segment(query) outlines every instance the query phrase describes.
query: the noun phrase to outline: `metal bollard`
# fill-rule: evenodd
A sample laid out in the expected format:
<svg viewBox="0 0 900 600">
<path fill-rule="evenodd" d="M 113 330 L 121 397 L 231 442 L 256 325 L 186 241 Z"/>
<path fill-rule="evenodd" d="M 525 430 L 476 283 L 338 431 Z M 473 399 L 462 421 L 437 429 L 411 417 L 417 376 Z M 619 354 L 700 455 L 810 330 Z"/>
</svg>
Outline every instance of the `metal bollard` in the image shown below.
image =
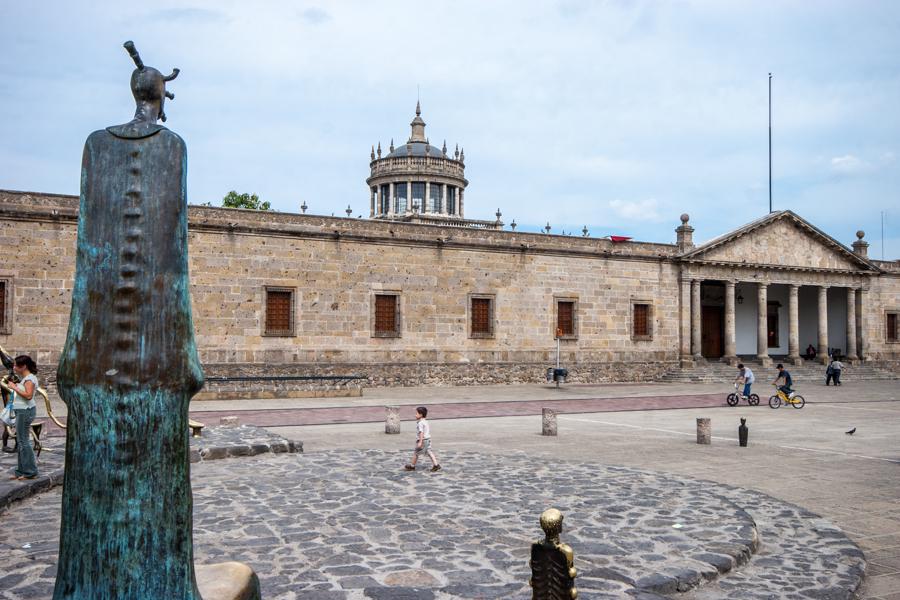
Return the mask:
<svg viewBox="0 0 900 600">
<path fill-rule="evenodd" d="M 707 445 L 711 444 L 711 418 L 696 418 L 697 426 L 697 444 L 703 444 Z"/>
<path fill-rule="evenodd" d="M 399 434 L 401 431 L 400 410 L 400 406 L 385 406 L 385 434 Z"/>
<path fill-rule="evenodd" d="M 542 435 L 547 436 L 557 436 L 558 431 L 557 420 L 557 414 L 554 409 L 546 408 L 542 408 Z"/>
<path fill-rule="evenodd" d="M 749 431 L 746 425 L 746 418 L 740 418 L 740 425 L 738 429 L 739 437 L 739 443 L 740 447 L 747 447 Z"/>
</svg>

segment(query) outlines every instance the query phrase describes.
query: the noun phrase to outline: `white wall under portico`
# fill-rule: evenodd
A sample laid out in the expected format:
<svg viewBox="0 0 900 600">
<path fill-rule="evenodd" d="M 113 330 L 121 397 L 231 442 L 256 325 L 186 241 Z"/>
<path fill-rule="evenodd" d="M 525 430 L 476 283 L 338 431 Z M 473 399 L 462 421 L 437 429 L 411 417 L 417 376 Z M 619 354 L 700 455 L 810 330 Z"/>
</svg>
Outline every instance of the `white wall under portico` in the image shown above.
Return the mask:
<svg viewBox="0 0 900 600">
<path fill-rule="evenodd" d="M 742 303 L 735 303 L 736 352 L 740 355 L 757 355 L 758 300 L 758 285 L 752 282 L 741 282 L 736 285 L 735 296 L 744 298 Z M 799 351 L 802 356 L 809 344 L 818 347 L 818 286 L 800 286 L 798 296 L 799 333 L 798 337 Z M 847 288 L 832 287 L 828 289 L 828 348 L 839 348 L 842 353 L 846 354 L 846 340 Z M 790 286 L 785 284 L 770 284 L 767 289 L 767 302 L 779 302 L 778 314 L 779 320 L 779 346 L 768 349 L 769 355 L 787 355 L 789 351 L 789 302 Z"/>
</svg>

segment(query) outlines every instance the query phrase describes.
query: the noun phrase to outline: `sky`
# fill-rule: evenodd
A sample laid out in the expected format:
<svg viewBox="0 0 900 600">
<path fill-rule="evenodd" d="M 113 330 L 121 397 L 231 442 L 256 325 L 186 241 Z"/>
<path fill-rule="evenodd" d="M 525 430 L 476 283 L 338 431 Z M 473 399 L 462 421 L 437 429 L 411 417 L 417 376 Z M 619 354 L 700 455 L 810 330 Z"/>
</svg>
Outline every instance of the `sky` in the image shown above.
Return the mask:
<svg viewBox="0 0 900 600">
<path fill-rule="evenodd" d="M 188 143 L 188 202 L 219 204 L 228 190 L 256 193 L 278 211 L 297 212 L 304 201 L 312 213 L 369 216 L 369 157 L 372 144 L 405 143 L 418 98 L 432 145 L 465 148 L 467 179 L 465 207 L 468 218 L 515 220 L 519 230 L 536 231 L 549 222 L 553 233 L 580 232 L 585 225 L 592 236 L 627 235 L 643 241 L 674 242 L 680 213 L 689 213 L 697 242 L 708 240 L 768 213 L 768 73 L 772 73 L 773 209 L 791 209 L 847 246 L 865 229 L 872 258 L 900 259 L 900 3 L 891 1 L 690 1 L 570 0 L 262 2 L 217 1 L 130 3 L 105 1 L 28 3 L 0 0 L 0 189 L 78 194 L 82 143 L 93 130 L 129 121 L 135 111 L 128 84 L 134 65 L 121 44 L 133 39 L 145 63 L 165 73 L 178 66 L 182 74 L 167 86 L 177 98 L 166 103 L 167 125 Z"/>
</svg>

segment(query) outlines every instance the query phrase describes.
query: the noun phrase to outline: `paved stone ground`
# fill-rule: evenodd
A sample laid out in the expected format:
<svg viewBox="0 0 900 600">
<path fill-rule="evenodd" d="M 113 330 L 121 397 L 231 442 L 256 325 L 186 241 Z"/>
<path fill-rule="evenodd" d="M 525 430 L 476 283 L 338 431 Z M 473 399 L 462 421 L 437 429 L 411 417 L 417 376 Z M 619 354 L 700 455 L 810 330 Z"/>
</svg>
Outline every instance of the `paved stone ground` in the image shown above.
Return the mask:
<svg viewBox="0 0 900 600">
<path fill-rule="evenodd" d="M 302 442 L 294 442 L 263 428 L 244 424 L 239 424 L 235 426 L 208 426 L 203 429 L 200 437 L 190 437 L 190 462 L 195 462 L 241 456 L 253 456 L 266 453 L 294 453 L 303 451 Z"/>
<path fill-rule="evenodd" d="M 832 526 L 804 510 L 760 494 L 696 480 L 588 462 L 537 460 L 523 453 L 501 457 L 479 453 L 451 453 L 444 457 L 448 468 L 438 473 L 401 470 L 408 453 L 348 450 L 302 455 L 270 455 L 199 463 L 192 468 L 195 505 L 195 553 L 198 564 L 240 559 L 258 570 L 266 599 L 459 598 L 529 598 L 527 565 L 529 544 L 541 535 L 536 518 L 550 504 L 562 509 L 566 517 L 563 539 L 575 548 L 582 598 L 649 598 L 697 587 L 715 589 L 715 598 L 849 598 L 859 582 L 863 560 L 857 547 Z M 51 596 L 57 547 L 59 489 L 14 505 L 0 520 L 3 532 L 23 532 L 0 546 L 5 561 L 0 586 L 10 600 Z M 791 559 L 758 567 L 750 557 L 760 544 L 772 554 L 790 553 Z M 754 517 L 761 508 L 765 526 L 759 529 Z"/>
</svg>

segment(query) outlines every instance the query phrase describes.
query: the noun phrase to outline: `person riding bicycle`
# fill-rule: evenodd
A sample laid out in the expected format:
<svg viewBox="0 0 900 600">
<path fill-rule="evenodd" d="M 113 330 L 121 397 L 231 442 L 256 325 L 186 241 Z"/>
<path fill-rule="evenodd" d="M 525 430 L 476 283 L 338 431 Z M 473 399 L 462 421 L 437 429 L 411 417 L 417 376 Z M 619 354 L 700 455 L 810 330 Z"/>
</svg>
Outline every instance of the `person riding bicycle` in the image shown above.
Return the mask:
<svg viewBox="0 0 900 600">
<path fill-rule="evenodd" d="M 781 390 L 789 399 L 793 393 L 792 386 L 792 378 L 789 372 L 785 370 L 782 364 L 778 364 L 776 367 L 778 373 L 776 380 L 772 383 Z M 783 385 L 778 386 L 779 381 L 783 381 Z"/>
<path fill-rule="evenodd" d="M 735 383 L 742 383 L 744 387 L 742 395 L 746 398 L 750 396 L 752 384 L 755 382 L 755 377 L 751 369 L 740 362 L 737 366 L 739 373 L 735 380 Z"/>
</svg>

